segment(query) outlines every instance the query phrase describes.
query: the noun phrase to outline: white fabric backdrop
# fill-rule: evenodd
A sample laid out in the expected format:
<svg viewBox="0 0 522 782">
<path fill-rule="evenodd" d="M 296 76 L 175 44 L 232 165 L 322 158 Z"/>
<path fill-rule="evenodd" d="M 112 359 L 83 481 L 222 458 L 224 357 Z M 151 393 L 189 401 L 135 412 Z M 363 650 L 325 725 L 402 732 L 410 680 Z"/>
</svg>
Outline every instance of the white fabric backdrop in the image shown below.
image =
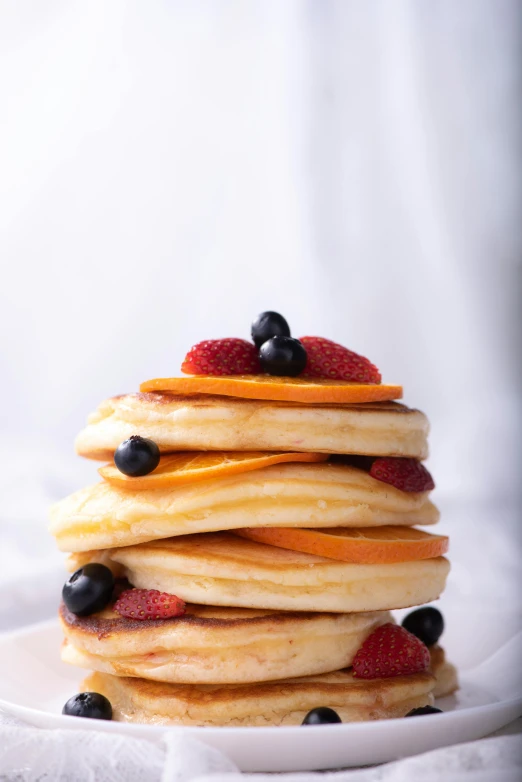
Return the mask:
<svg viewBox="0 0 522 782">
<path fill-rule="evenodd" d="M 201 337 L 248 335 L 251 318 L 263 308 L 281 309 L 298 333 L 314 333 L 335 338 L 373 358 L 389 381 L 404 382 L 407 401 L 427 410 L 433 422 L 432 465 L 442 492 L 484 499 L 513 498 L 518 487 L 517 342 L 516 301 L 521 246 L 519 170 L 521 5 L 514 0 L 483 0 L 387 2 L 240 0 L 141 3 L 137 0 L 23 0 L 0 3 L 0 106 L 4 116 L 0 132 L 0 230 L 3 283 L 1 292 L 3 451 L 9 466 L 20 452 L 46 471 L 57 453 L 69 458 L 72 439 L 90 409 L 107 395 L 132 389 L 146 376 L 175 373 L 186 349 Z M 80 482 L 80 466 L 46 472 L 50 494 Z M 14 510 L 23 508 L 15 485 Z"/>
<path fill-rule="evenodd" d="M 316 333 L 336 338 L 372 357 L 390 381 L 404 382 L 407 400 L 427 410 L 433 421 L 433 465 L 442 490 L 488 497 L 514 493 L 514 459 L 520 434 L 516 417 L 516 283 L 521 248 L 519 172 L 520 4 L 511 0 L 311 2 L 168 2 L 52 0 L 0 2 L 1 87 L 0 204 L 2 284 L 2 409 L 9 408 L 4 427 L 20 446 L 41 444 L 65 454 L 87 411 L 106 395 L 133 388 L 146 376 L 177 371 L 185 350 L 200 337 L 247 335 L 252 316 L 268 306 L 284 311 L 297 333 Z"/>
<path fill-rule="evenodd" d="M 405 401 L 426 410 L 433 424 L 431 467 L 444 517 L 441 529 L 452 534 L 452 576 L 442 604 L 445 611 L 477 612 L 477 620 L 492 628 L 491 644 L 520 624 L 520 527 L 517 516 L 520 483 L 519 340 L 518 303 L 522 251 L 520 171 L 522 6 L 515 0 L 241 0 L 16 0 L 0 0 L 0 313 L 1 340 L 0 536 L 0 629 L 21 624 L 53 613 L 62 578 L 61 560 L 45 530 L 47 505 L 95 477 L 95 467 L 73 456 L 72 440 L 88 414 L 102 398 L 136 388 L 143 378 L 176 373 L 186 350 L 200 338 L 248 335 L 250 321 L 261 309 L 280 309 L 298 334 L 316 334 L 333 338 L 369 356 L 382 369 L 385 380 L 405 384 Z"/>
</svg>

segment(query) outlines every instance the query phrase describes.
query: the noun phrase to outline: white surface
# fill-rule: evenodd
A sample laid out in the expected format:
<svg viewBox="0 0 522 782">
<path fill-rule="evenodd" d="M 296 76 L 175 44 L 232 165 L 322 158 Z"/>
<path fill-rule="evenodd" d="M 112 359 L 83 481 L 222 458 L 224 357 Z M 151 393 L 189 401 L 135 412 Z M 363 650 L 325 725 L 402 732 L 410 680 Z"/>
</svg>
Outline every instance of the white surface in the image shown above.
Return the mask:
<svg viewBox="0 0 522 782">
<path fill-rule="evenodd" d="M 444 715 L 322 727 L 318 729 L 300 727 L 278 728 L 169 728 L 169 732 L 181 739 L 192 738 L 220 750 L 243 771 L 295 771 L 347 767 L 381 763 L 447 745 L 482 738 L 522 715 L 522 688 L 518 671 L 522 648 L 522 634 L 519 634 L 476 668 L 461 671 L 462 688 L 457 695 L 440 701 Z M 142 739 L 159 740 L 165 732 L 165 727 L 79 719 L 63 716 L 60 711 L 66 700 L 77 691 L 81 672 L 62 663 L 57 655 L 62 636 L 58 621 L 4 635 L 0 640 L 0 668 L 5 676 L 0 688 L 0 708 L 35 727 L 91 730 L 122 734 Z"/>
</svg>

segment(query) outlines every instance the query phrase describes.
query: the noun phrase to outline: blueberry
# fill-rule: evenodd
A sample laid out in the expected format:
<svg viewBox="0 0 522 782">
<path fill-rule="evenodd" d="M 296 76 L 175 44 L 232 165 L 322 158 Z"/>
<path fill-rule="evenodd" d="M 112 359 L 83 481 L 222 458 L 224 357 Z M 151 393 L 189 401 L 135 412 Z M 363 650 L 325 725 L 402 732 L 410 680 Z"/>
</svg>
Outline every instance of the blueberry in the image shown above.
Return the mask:
<svg viewBox="0 0 522 782">
<path fill-rule="evenodd" d="M 263 371 L 271 375 L 280 376 L 297 376 L 304 370 L 307 360 L 307 356 L 305 348 L 299 340 L 285 336 L 275 336 L 263 343 L 259 351 L 259 358 Z"/>
<path fill-rule="evenodd" d="M 319 707 L 310 711 L 305 717 L 301 725 L 313 725 L 328 724 L 341 723 L 342 721 L 337 712 L 330 708 L 326 707 Z"/>
<path fill-rule="evenodd" d="M 427 706 L 416 708 L 412 710 L 405 715 L 407 717 L 419 716 L 438 713 L 442 713 L 442 710 L 432 706 L 428 705 Z"/>
<path fill-rule="evenodd" d="M 62 714 L 72 716 L 108 720 L 112 720 L 112 706 L 110 702 L 104 695 L 94 692 L 84 692 L 73 696 L 67 701 L 62 710 Z"/>
<path fill-rule="evenodd" d="M 133 477 L 138 477 L 146 475 L 153 471 L 158 466 L 160 459 L 160 452 L 156 443 L 149 439 L 134 435 L 120 444 L 116 450 L 114 457 L 115 464 L 119 471 L 128 476 Z"/>
<path fill-rule="evenodd" d="M 73 573 L 63 587 L 62 594 L 64 603 L 71 612 L 79 616 L 86 616 L 102 610 L 111 600 L 114 584 L 114 578 L 110 569 L 103 564 L 95 563 L 89 563 Z"/>
<path fill-rule="evenodd" d="M 266 311 L 257 316 L 252 324 L 251 331 L 252 338 L 256 346 L 260 348 L 263 343 L 275 336 L 290 336 L 290 328 L 285 318 L 276 312 L 270 311 Z"/>
<path fill-rule="evenodd" d="M 416 610 L 407 615 L 402 622 L 402 626 L 422 641 L 428 647 L 433 645 L 438 641 L 444 630 L 444 621 L 441 613 L 438 609 L 431 607 L 425 607 Z"/>
</svg>

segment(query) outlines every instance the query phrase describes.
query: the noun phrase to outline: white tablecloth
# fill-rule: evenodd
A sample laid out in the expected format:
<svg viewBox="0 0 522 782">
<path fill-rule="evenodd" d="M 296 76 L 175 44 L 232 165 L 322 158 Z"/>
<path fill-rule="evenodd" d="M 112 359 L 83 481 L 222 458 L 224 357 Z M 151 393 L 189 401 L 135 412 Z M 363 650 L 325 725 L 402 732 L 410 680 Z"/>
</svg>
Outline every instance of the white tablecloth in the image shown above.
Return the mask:
<svg viewBox="0 0 522 782">
<path fill-rule="evenodd" d="M 160 744 L 123 736 L 91 731 L 42 730 L 15 724 L 0 714 L 0 778 L 20 782 L 39 782 L 43 779 L 61 782 L 91 781 L 100 782 L 238 782 L 238 778 L 259 782 L 273 781 L 273 775 L 241 774 L 233 762 L 221 752 L 198 741 L 173 738 L 166 732 Z M 479 741 L 441 749 L 373 768 L 346 770 L 337 772 L 285 774 L 285 782 L 310 782 L 314 779 L 346 782 L 435 782 L 519 782 L 522 777 L 522 745 L 519 723 L 508 731 L 511 735 L 500 735 Z"/>
</svg>

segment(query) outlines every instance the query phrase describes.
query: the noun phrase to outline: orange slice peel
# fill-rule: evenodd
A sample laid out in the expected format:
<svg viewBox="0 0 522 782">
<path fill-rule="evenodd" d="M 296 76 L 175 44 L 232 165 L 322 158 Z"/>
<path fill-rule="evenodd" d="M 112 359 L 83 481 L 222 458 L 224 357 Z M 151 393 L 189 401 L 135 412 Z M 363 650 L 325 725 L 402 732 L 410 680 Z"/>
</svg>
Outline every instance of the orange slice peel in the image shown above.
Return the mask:
<svg viewBox="0 0 522 782">
<path fill-rule="evenodd" d="M 224 376 L 192 375 L 185 377 L 157 378 L 143 382 L 140 386 L 140 392 L 167 392 L 186 395 L 195 394 L 209 394 L 261 400 L 283 401 L 312 404 L 345 404 L 395 400 L 402 398 L 402 387 L 398 385 L 372 384 L 354 383 L 340 380 L 281 377 L 262 375 Z"/>
<path fill-rule="evenodd" d="M 312 554 L 339 561 L 362 564 L 377 564 L 394 563 L 429 559 L 441 556 L 447 552 L 449 547 L 449 537 L 440 535 L 433 535 L 417 529 L 391 525 L 373 528 L 330 528 L 318 530 L 295 528 L 247 528 L 235 530 L 235 534 L 247 539 L 281 548 Z"/>
<path fill-rule="evenodd" d="M 120 488 L 139 490 L 154 489 L 181 485 L 248 472 L 272 465 L 288 462 L 305 462 L 312 463 L 323 462 L 328 459 L 328 454 L 276 452 L 272 453 L 260 452 L 184 452 L 161 456 L 159 466 L 145 477 L 129 477 L 120 472 L 114 464 L 108 464 L 97 470 L 104 480 Z"/>
</svg>

